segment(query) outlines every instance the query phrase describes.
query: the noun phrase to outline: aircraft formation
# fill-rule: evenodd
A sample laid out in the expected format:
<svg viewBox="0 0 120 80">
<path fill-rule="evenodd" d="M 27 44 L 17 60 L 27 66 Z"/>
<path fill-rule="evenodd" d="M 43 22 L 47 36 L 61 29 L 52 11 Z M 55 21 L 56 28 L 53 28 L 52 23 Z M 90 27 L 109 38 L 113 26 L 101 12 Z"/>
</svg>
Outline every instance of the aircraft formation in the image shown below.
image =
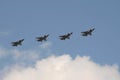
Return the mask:
<svg viewBox="0 0 120 80">
<path fill-rule="evenodd" d="M 91 36 L 93 31 L 95 30 L 95 28 L 91 28 L 93 29 L 90 29 L 86 31 L 81 32 L 82 36 Z M 46 35 L 38 37 L 36 37 L 36 41 L 40 42 L 45 41 L 47 41 L 47 39 L 49 36 L 49 34 Z M 59 36 L 59 39 L 62 40 L 70 39 L 70 36 L 74 33 L 72 32 L 70 33 L 69 33 Z M 13 42 L 11 42 L 12 46 L 17 46 L 15 47 L 20 46 L 21 46 L 23 41 L 24 41 L 24 39 L 20 39 L 20 40 Z"/>
</svg>

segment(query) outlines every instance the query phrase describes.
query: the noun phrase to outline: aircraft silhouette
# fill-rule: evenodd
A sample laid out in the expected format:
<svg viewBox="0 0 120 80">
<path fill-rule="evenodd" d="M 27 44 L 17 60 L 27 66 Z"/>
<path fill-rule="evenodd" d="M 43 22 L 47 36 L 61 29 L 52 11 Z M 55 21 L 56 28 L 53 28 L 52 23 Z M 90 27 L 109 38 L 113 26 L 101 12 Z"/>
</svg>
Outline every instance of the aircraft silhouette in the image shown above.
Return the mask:
<svg viewBox="0 0 120 80">
<path fill-rule="evenodd" d="M 16 46 L 17 48 L 18 45 L 22 45 L 22 42 L 25 40 L 23 39 L 13 42 L 11 42 L 12 46 Z"/>
<path fill-rule="evenodd" d="M 82 34 L 82 36 L 86 36 L 90 35 L 91 36 L 93 31 L 96 29 L 94 28 L 92 29 L 91 29 L 87 31 L 81 32 Z"/>
<path fill-rule="evenodd" d="M 63 40 L 70 39 L 70 36 L 74 33 L 72 32 L 61 36 L 59 36 L 60 40 Z"/>
<path fill-rule="evenodd" d="M 47 37 L 50 35 L 48 34 L 49 35 L 39 36 L 41 37 L 36 37 L 37 41 L 42 42 L 43 41 L 47 41 Z"/>
</svg>

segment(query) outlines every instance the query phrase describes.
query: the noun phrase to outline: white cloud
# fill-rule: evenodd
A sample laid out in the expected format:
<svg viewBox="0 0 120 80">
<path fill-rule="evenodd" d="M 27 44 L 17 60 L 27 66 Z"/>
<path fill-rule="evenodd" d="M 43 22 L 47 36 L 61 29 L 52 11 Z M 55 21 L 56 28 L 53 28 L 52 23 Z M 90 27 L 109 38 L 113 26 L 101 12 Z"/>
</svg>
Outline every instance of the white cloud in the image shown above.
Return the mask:
<svg viewBox="0 0 120 80">
<path fill-rule="evenodd" d="M 6 50 L 5 49 L 0 47 L 0 58 L 6 55 Z"/>
<path fill-rule="evenodd" d="M 42 55 L 44 55 L 43 53 L 41 56 L 41 52 L 37 50 L 33 50 L 21 51 L 16 49 L 12 49 L 8 50 L 3 48 L 0 48 L 0 59 L 2 60 L 3 57 L 6 57 L 10 59 L 7 60 L 14 58 L 13 60 L 15 61 L 15 65 L 14 67 L 12 66 L 9 70 L 10 66 L 5 66 L 7 69 L 0 71 L 0 80 L 120 80 L 120 73 L 117 65 L 101 65 L 92 61 L 89 56 L 82 56 L 84 57 L 78 56 L 74 59 L 69 55 L 55 56 L 50 56 L 41 60 L 39 60 Z M 43 49 L 48 50 L 51 45 L 51 43 L 47 42 L 49 43 L 43 43 L 41 47 L 41 48 L 45 48 Z M 33 61 L 37 63 L 30 65 L 28 65 L 24 67 L 24 64 L 30 64 L 28 63 Z M 11 57 L 9 58 L 10 57 L 8 56 L 13 56 Z M 46 45 L 45 46 L 45 47 L 42 46 Z M 4 72 L 5 74 L 5 75 L 3 74 Z M 45 51 L 44 53 L 46 53 Z M 49 51 L 48 53 L 50 53 Z"/>
<path fill-rule="evenodd" d="M 39 55 L 41 54 L 40 51 L 35 50 L 31 50 L 21 51 L 17 49 L 8 49 L 10 50 L 3 48 L 0 47 L 0 60 L 1 58 L 5 58 L 9 57 L 7 58 L 12 57 L 9 59 L 13 59 L 15 61 L 19 61 L 23 63 L 29 60 L 30 61 L 34 61 L 38 59 L 39 59 Z"/>
<path fill-rule="evenodd" d="M 33 50 L 24 51 L 21 51 L 14 49 L 16 50 L 12 50 L 11 53 L 15 59 L 20 59 L 18 58 L 23 59 L 21 58 L 30 59 L 38 59 L 39 57 L 39 53 L 41 53 L 36 50 L 31 51 Z"/>
<path fill-rule="evenodd" d="M 6 36 L 10 34 L 10 32 L 0 32 L 0 36 Z"/>
<path fill-rule="evenodd" d="M 52 43 L 48 41 L 43 43 L 40 45 L 40 48 L 47 49 L 45 48 L 50 48 L 52 44 Z"/>
<path fill-rule="evenodd" d="M 52 43 L 47 41 L 47 42 L 42 43 L 39 48 L 30 50 L 24 50 L 22 51 L 16 48 L 12 49 L 6 49 L 0 46 L 0 58 L 7 57 L 7 56 L 11 56 L 15 59 L 24 59 L 22 58 L 27 59 L 38 59 L 41 54 L 42 57 L 41 52 L 41 50 L 43 54 L 43 50 L 46 54 L 46 56 L 49 56 L 51 52 L 50 48 L 52 44 Z"/>
<path fill-rule="evenodd" d="M 111 65 L 113 66 L 107 65 L 100 65 L 92 61 L 89 57 L 85 56 L 82 57 L 78 56 L 73 60 L 69 55 L 64 55 L 60 56 L 51 56 L 45 59 L 44 59 L 37 61 L 34 67 L 29 67 L 25 68 L 18 66 L 20 67 L 13 67 L 10 71 L 6 73 L 6 76 L 4 76 L 3 80 L 120 80 L 120 74 L 117 65 Z"/>
</svg>

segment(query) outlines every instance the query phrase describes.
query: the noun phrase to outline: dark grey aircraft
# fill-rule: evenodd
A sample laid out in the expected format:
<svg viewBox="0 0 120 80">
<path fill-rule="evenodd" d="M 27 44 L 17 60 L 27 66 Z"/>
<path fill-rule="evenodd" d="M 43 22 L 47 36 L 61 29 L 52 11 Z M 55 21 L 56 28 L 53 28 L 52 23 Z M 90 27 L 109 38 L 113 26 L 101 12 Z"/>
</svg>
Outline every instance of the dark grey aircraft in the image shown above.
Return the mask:
<svg viewBox="0 0 120 80">
<path fill-rule="evenodd" d="M 60 40 L 70 39 L 70 36 L 74 33 L 72 32 L 61 36 L 59 36 Z"/>
<path fill-rule="evenodd" d="M 87 31 L 81 32 L 82 34 L 82 36 L 86 36 L 90 35 L 91 36 L 93 31 L 96 29 L 94 28 L 92 29 L 91 29 Z"/>
<path fill-rule="evenodd" d="M 49 35 L 50 34 L 39 37 L 36 37 L 37 41 L 42 42 L 43 41 L 47 41 L 47 38 Z"/>
<path fill-rule="evenodd" d="M 15 46 L 22 45 L 22 42 L 25 40 L 23 39 L 13 42 L 11 42 L 12 46 Z"/>
</svg>

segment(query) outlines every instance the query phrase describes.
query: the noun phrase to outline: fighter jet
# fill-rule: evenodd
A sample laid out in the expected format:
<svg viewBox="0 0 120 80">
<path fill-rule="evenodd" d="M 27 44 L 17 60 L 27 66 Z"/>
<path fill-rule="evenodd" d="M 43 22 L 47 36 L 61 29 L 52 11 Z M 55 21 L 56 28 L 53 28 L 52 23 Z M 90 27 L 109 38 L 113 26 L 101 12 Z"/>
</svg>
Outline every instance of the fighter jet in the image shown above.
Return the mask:
<svg viewBox="0 0 120 80">
<path fill-rule="evenodd" d="M 48 34 L 49 35 L 39 36 L 41 37 L 36 37 L 37 41 L 42 42 L 43 41 L 47 41 L 47 37 L 50 35 Z"/>
<path fill-rule="evenodd" d="M 90 35 L 91 36 L 93 31 L 96 29 L 94 28 L 92 29 L 91 29 L 87 31 L 81 32 L 82 34 L 82 36 L 86 36 Z"/>
<path fill-rule="evenodd" d="M 22 42 L 25 40 L 23 39 L 13 42 L 11 42 L 12 46 L 16 46 L 17 48 L 18 45 L 22 45 Z"/>
<path fill-rule="evenodd" d="M 70 39 L 70 36 L 74 33 L 72 32 L 61 36 L 59 36 L 60 40 L 63 40 Z"/>
</svg>

